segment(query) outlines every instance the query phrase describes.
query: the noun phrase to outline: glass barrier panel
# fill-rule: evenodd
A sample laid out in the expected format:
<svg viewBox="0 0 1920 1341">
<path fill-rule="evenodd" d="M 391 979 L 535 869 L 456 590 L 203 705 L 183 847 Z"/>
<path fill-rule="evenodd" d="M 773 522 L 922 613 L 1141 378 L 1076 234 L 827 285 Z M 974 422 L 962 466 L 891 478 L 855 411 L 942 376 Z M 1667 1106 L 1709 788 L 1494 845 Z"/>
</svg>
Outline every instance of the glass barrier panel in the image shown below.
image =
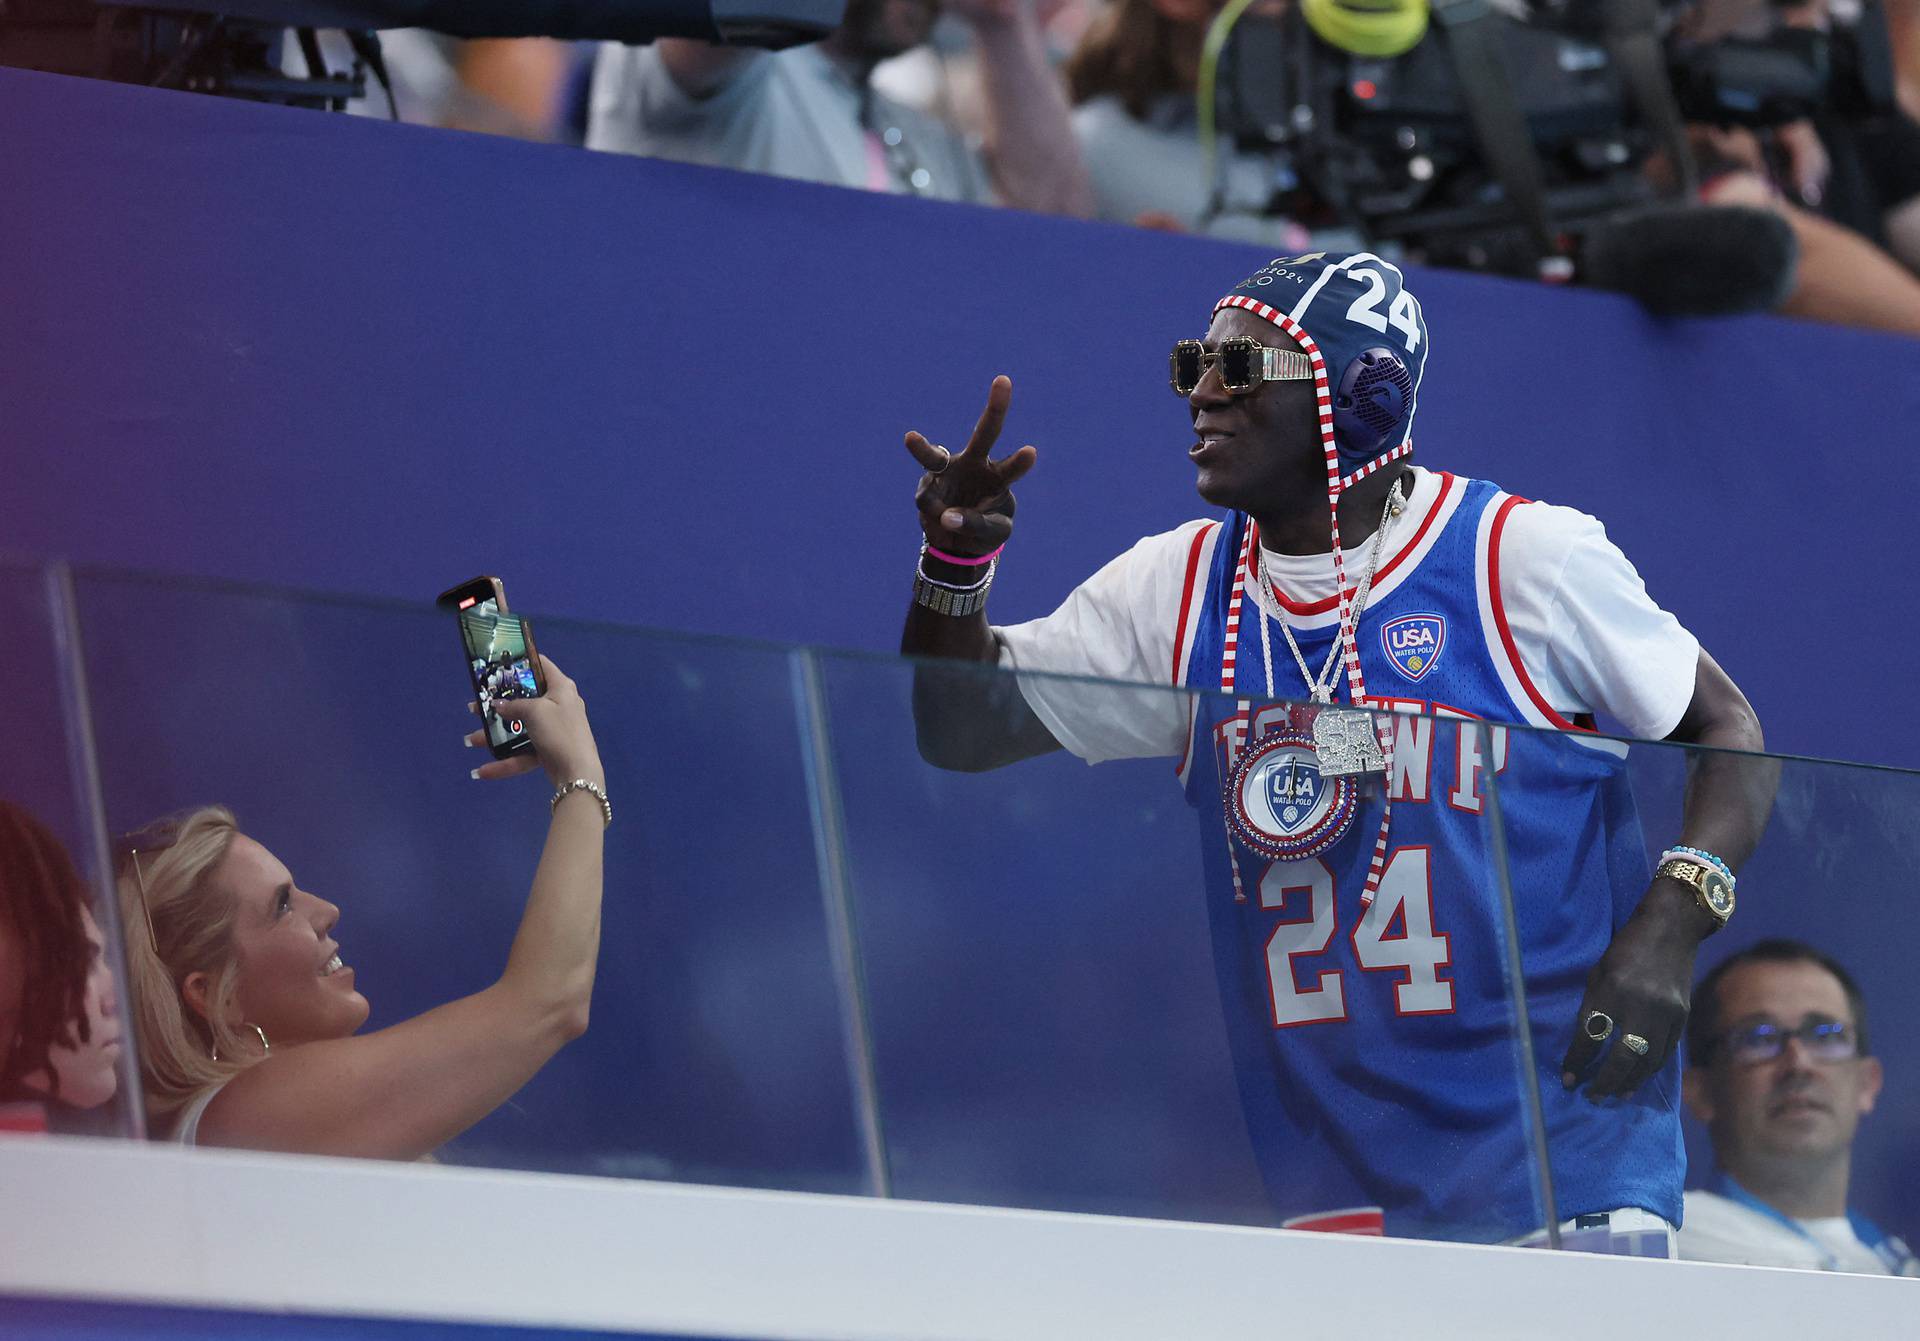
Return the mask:
<svg viewBox="0 0 1920 1341">
<path fill-rule="evenodd" d="M 0 1135 L 45 1131 L 82 1135 L 135 1135 L 138 1129 L 134 1059 L 125 1043 L 114 909 L 98 896 L 84 742 L 75 738 L 73 718 L 80 709 L 61 634 L 66 587 L 59 570 L 0 563 L 0 627 L 6 631 L 0 667 L 8 698 L 0 760 Z"/>
<path fill-rule="evenodd" d="M 1308 720 L 1294 706 L 1040 676 L 832 656 L 824 664 L 883 1131 L 894 1193 L 924 1199 L 1484 1241 L 1515 1239 L 1548 1219 L 1511 1015 L 1513 987 L 1492 815 L 1482 803 L 1487 745 L 1478 722 L 1394 714 L 1395 797 L 1382 877 L 1368 911 L 1362 900 L 1382 821 L 1381 783 L 1335 782 L 1283 738 Z M 1034 700 L 1087 753 L 1163 754 L 1088 765 L 1059 751 L 976 774 L 930 765 L 990 763 Z M 1244 801 L 1242 817 L 1230 842 L 1223 786 Z M 1199 748 L 1182 758 L 1192 722 Z"/>
<path fill-rule="evenodd" d="M 590 1025 L 510 1099 L 439 1152 L 452 1163 L 838 1192 L 866 1190 L 816 866 L 807 764 L 786 650 L 541 619 L 537 646 L 581 686 L 605 767 L 615 820 L 607 834 L 601 950 Z M 472 692 L 454 615 L 420 607 L 379 606 L 104 575 L 83 576 L 79 593 L 108 821 L 117 833 L 208 802 L 230 804 L 243 831 L 284 863 L 299 886 L 339 908 L 338 925 L 324 928 L 371 1006 L 370 1029 L 391 1025 L 493 984 L 506 965 L 548 827 L 551 786 L 541 777 L 470 781 L 486 752 L 462 747 Z"/>
<path fill-rule="evenodd" d="M 1045 1208 L 1666 1255 L 1683 1185 L 1695 1190 L 1677 1251 L 1738 1229 L 1808 1253 L 1891 1252 L 1920 1190 L 1920 1062 L 1894 1026 L 1913 1005 L 1905 877 L 1920 856 L 1920 774 L 1800 760 L 1752 760 L 1779 788 L 1770 828 L 1741 875 L 1735 920 L 1703 944 L 1683 978 L 1764 942 L 1766 959 L 1695 995 L 1694 1072 L 1683 1083 L 1678 1053 L 1630 1098 L 1599 1100 L 1559 1083 L 1591 971 L 1638 903 L 1660 850 L 1679 838 L 1690 776 L 1746 758 L 1401 712 L 1377 717 L 1390 746 L 1384 777 L 1342 787 L 1314 764 L 1310 710 L 1213 696 L 543 620 L 539 640 L 588 698 L 614 804 L 593 1024 L 506 1103 L 439 1152 L 444 1162 Z M 89 703 L 105 822 L 115 833 L 215 800 L 328 907 L 311 948 L 337 941 L 378 1029 L 488 986 L 506 963 L 548 823 L 544 780 L 470 781 L 468 682 L 453 618 L 441 612 L 92 573 L 72 584 L 86 673 L 64 679 L 61 587 L 36 571 L 0 569 L 14 663 L 45 700 L 0 774 L 71 847 L 91 844 L 66 732 L 73 684 Z M 1827 1246 L 1748 1203 L 1801 1165 L 1841 1171 L 1854 1239 Z M 1035 711 L 1099 768 L 1058 750 L 1015 761 Z M 1822 963 L 1779 941 L 1811 943 L 1859 983 L 1855 1000 Z M 1608 1041 L 1669 1042 L 1622 1011 Z M 111 1104 L 60 1129 L 120 1130 Z"/>
<path fill-rule="evenodd" d="M 1553 1180 L 1563 1216 L 1649 1211 L 1681 1224 L 1674 1250 L 1680 1257 L 1768 1265 L 1875 1269 L 1881 1225 L 1892 1235 L 1920 1231 L 1920 1050 L 1895 1029 L 1870 1033 L 1872 1059 L 1854 1055 L 1865 1008 L 1875 1023 L 1898 1021 L 1920 1006 L 1911 960 L 1920 940 L 1907 895 L 1920 850 L 1920 773 L 1512 728 L 1497 785 L 1510 847 L 1529 1007 L 1539 1053 L 1539 1088 L 1547 1110 Z M 1595 963 L 1654 963 L 1622 929 L 1646 893 L 1663 851 L 1683 841 L 1686 798 L 1737 787 L 1763 799 L 1778 784 L 1760 845 L 1737 871 L 1735 909 L 1726 926 L 1680 957 L 1692 1010 L 1680 1029 L 1607 977 L 1586 993 Z M 1582 827 L 1608 838 L 1584 867 L 1553 866 L 1540 834 Z M 1557 1074 L 1575 1041 L 1587 1031 L 1603 1035 L 1569 1095 Z M 1606 1066 L 1624 1070 L 1642 1042 L 1652 1072 L 1626 1095 L 1610 1096 Z M 1597 771 L 1603 804 L 1576 813 L 1566 798 Z M 1584 892 L 1604 861 L 1616 895 L 1609 905 Z M 1857 982 L 1862 997 L 1853 1001 L 1830 964 Z M 1737 961 L 1715 982 L 1705 976 L 1729 958 Z M 1780 1034 L 1823 1025 L 1795 1042 Z M 1652 1233 L 1639 1251 L 1659 1257 Z"/>
</svg>

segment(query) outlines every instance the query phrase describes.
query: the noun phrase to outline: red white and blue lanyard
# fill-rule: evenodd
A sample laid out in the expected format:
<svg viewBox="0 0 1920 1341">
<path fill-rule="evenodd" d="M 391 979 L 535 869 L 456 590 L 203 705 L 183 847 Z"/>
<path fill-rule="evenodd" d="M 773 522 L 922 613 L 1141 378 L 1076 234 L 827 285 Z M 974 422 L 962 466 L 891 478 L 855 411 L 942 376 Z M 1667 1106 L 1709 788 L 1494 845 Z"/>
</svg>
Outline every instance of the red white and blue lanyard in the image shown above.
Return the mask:
<svg viewBox="0 0 1920 1341">
<path fill-rule="evenodd" d="M 1825 1270 L 1837 1270 L 1838 1263 L 1832 1252 L 1800 1223 L 1747 1191 L 1724 1172 L 1718 1172 L 1709 1186 L 1710 1190 L 1785 1228 L 1811 1245 L 1821 1254 Z M 1920 1263 L 1903 1240 L 1886 1232 L 1858 1212 L 1849 1211 L 1846 1217 L 1856 1235 L 1885 1265 L 1889 1274 L 1899 1276 L 1920 1272 Z"/>
</svg>

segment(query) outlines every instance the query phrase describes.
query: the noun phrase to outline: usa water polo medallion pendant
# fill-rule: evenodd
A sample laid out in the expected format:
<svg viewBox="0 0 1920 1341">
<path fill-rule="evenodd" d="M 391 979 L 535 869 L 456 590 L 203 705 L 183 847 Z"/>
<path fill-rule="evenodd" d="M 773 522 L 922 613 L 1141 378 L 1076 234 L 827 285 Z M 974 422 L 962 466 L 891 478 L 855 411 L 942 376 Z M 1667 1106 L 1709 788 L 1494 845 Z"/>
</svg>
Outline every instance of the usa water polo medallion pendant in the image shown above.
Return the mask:
<svg viewBox="0 0 1920 1341">
<path fill-rule="evenodd" d="M 1328 708 L 1320 709 L 1312 721 L 1313 744 L 1323 776 L 1338 777 L 1385 772 L 1386 765 L 1372 717 L 1365 712 Z"/>
<path fill-rule="evenodd" d="M 1229 777 L 1226 800 L 1229 822 L 1236 833 L 1251 850 L 1275 860 L 1300 860 L 1320 854 L 1340 841 L 1350 828 L 1356 809 L 1358 787 L 1351 776 L 1327 775 L 1311 740 L 1295 727 L 1280 727 L 1266 735 L 1243 754 Z"/>
</svg>

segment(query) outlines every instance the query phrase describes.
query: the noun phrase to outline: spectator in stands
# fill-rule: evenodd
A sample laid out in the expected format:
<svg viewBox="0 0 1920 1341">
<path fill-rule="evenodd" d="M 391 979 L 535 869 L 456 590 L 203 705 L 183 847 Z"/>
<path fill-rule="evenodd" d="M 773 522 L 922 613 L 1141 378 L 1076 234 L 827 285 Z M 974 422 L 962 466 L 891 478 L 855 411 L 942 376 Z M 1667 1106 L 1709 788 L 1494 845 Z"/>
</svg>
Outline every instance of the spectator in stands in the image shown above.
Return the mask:
<svg viewBox="0 0 1920 1341">
<path fill-rule="evenodd" d="M 229 810 L 208 806 L 123 840 L 117 879 L 151 1132 L 191 1143 L 404 1160 L 426 1155 L 488 1114 L 529 1080 L 560 1047 L 586 1029 L 599 938 L 603 829 L 610 819 L 601 764 L 585 708 L 573 682 L 544 657 L 546 696 L 512 701 L 507 716 L 524 724 L 537 752 L 488 762 L 473 772 L 479 778 L 507 777 L 542 767 L 556 788 L 546 842 L 504 971 L 490 987 L 385 1029 L 357 1036 L 370 1011 L 332 933 L 341 913 L 334 904 L 302 888 L 280 859 L 239 830 Z"/>
<path fill-rule="evenodd" d="M 419 29 L 388 31 L 382 37 L 404 120 L 536 141 L 579 142 L 579 129 L 570 122 L 574 80 L 591 51 L 588 46 L 542 38 L 521 38 L 461 40 Z M 366 101 L 377 108 L 382 100 L 371 93 Z"/>
<path fill-rule="evenodd" d="M 1718 1169 L 1707 1189 L 1687 1191 L 1679 1253 L 1688 1259 L 1883 1274 L 1920 1275 L 1920 1266 L 1905 1245 L 1848 1208 L 1851 1148 L 1860 1119 L 1874 1107 L 1882 1086 L 1881 1063 L 1869 1053 L 1864 997 L 1847 970 L 1821 952 L 1799 941 L 1767 939 L 1721 962 L 1699 985 L 1688 1026 L 1689 1066 L 1683 1084 L 1687 1106 L 1710 1128 Z"/>
<path fill-rule="evenodd" d="M 1070 125 L 1065 97 L 1046 60 L 1044 41 L 1028 0 L 849 0 L 842 25 L 821 43 L 770 53 L 664 37 L 645 47 L 603 47 L 595 73 L 588 146 L 743 169 L 834 184 L 977 202 L 992 200 L 1039 211 L 1078 215 L 1091 212 L 1091 194 Z M 924 42 L 943 6 L 971 24 L 978 49 L 989 120 L 983 159 L 948 125 L 877 94 L 870 85 L 875 66 Z"/>
<path fill-rule="evenodd" d="M 935 24 L 928 41 L 899 57 L 887 60 L 875 69 L 871 86 L 880 94 L 941 119 L 976 144 L 985 139 L 990 126 L 979 60 L 969 25 L 959 19 L 943 19 Z M 1033 13 L 1042 33 L 1045 59 L 1057 74 L 1093 19 L 1107 8 L 1110 0 L 1032 0 Z"/>
<path fill-rule="evenodd" d="M 1206 338 L 1170 350 L 1168 378 L 1190 417 L 1198 494 L 1228 514 L 1144 539 L 1078 587 L 1051 616 L 1017 625 L 990 626 L 985 606 L 1034 447 L 989 457 L 1010 405 L 1011 382 L 997 378 L 972 436 L 957 454 L 910 431 L 904 445 L 924 471 L 914 497 L 925 539 L 900 648 L 917 657 L 912 707 L 921 754 L 938 767 L 980 772 L 1064 748 L 1088 761 L 1170 756 L 1201 826 L 1202 873 L 1231 1051 L 1259 1164 L 1279 1223 L 1367 1206 L 1389 1235 L 1522 1240 L 1540 1227 L 1523 1121 L 1516 1121 L 1503 970 L 1497 906 L 1486 898 L 1484 829 L 1471 775 L 1490 748 L 1510 778 L 1555 778 L 1504 812 L 1513 888 L 1534 900 L 1520 915 L 1530 1011 L 1559 1037 L 1561 1084 L 1537 1086 L 1561 1214 L 1615 1251 L 1665 1253 L 1682 1206 L 1676 1059 L 1697 944 L 1733 914 L 1733 873 L 1758 841 L 1773 800 L 1772 763 L 1709 749 L 1690 783 L 1677 845 L 1648 876 L 1616 856 L 1642 842 L 1617 754 L 1581 742 L 1596 713 L 1619 719 L 1631 734 L 1754 752 L 1764 745 L 1752 707 L 1698 640 L 1651 600 L 1639 575 L 1592 518 L 1407 464 L 1431 339 L 1401 269 L 1370 253 L 1278 257 L 1216 301 Z M 1528 651 L 1454 615 L 1443 713 L 1562 727 L 1455 750 L 1338 707 L 1263 706 L 1261 700 L 1396 701 L 1434 662 L 1400 665 L 1385 631 L 1450 610 L 1528 607 L 1541 588 Z M 959 673 L 931 658 L 1195 690 L 1091 697 L 1077 683 Z M 1398 761 L 1450 758 L 1463 770 L 1453 782 L 1401 782 Z M 1406 953 L 1449 966 L 1444 979 L 1374 972 Z M 1529 684 L 1527 666 L 1556 668 L 1552 700 Z M 1388 391 L 1363 406 L 1362 373 Z"/>
<path fill-rule="evenodd" d="M 1113 0 L 1087 30 L 1065 68 L 1075 128 L 1092 182 L 1099 217 L 1172 231 L 1198 231 L 1265 242 L 1281 248 L 1304 249 L 1310 240 L 1305 228 L 1267 212 L 1278 182 L 1276 158 L 1223 143 L 1218 202 L 1199 141 L 1195 96 L 1204 34 L 1219 6 L 1216 0 Z M 1270 0 L 1254 9 L 1255 17 L 1283 6 Z"/>
<path fill-rule="evenodd" d="M 581 142 L 585 64 L 592 54 L 589 45 L 542 38 L 461 39 L 422 27 L 383 30 L 378 36 L 386 75 L 384 83 L 368 71 L 363 96 L 347 102 L 347 110 L 356 115 L 538 141 Z M 348 32 L 322 29 L 316 36 L 322 60 L 330 71 L 349 72 L 361 58 Z M 304 55 L 294 43 L 287 43 L 282 55 L 283 70 L 297 78 L 309 73 Z"/>
<path fill-rule="evenodd" d="M 117 1093 L 121 1034 L 116 991 L 100 932 L 87 906 L 86 889 L 63 846 L 45 825 L 17 806 L 0 802 L 0 1103 L 11 1109 L 4 1125 L 12 1129 L 58 1127 L 64 1111 L 98 1108 Z"/>
</svg>

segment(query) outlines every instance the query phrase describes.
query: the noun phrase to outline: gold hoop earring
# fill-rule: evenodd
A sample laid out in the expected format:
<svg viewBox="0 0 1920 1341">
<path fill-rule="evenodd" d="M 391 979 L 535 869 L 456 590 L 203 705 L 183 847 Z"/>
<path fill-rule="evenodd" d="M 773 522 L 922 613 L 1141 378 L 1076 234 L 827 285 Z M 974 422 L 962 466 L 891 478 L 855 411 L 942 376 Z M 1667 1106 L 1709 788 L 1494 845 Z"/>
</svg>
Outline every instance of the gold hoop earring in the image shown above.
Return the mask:
<svg viewBox="0 0 1920 1341">
<path fill-rule="evenodd" d="M 248 1025 L 255 1033 L 261 1043 L 263 1055 L 270 1053 L 271 1047 L 267 1036 L 262 1028 L 257 1025 Z M 209 1047 L 210 1059 L 216 1062 L 220 1061 L 216 1043 L 210 1042 Z"/>
</svg>

